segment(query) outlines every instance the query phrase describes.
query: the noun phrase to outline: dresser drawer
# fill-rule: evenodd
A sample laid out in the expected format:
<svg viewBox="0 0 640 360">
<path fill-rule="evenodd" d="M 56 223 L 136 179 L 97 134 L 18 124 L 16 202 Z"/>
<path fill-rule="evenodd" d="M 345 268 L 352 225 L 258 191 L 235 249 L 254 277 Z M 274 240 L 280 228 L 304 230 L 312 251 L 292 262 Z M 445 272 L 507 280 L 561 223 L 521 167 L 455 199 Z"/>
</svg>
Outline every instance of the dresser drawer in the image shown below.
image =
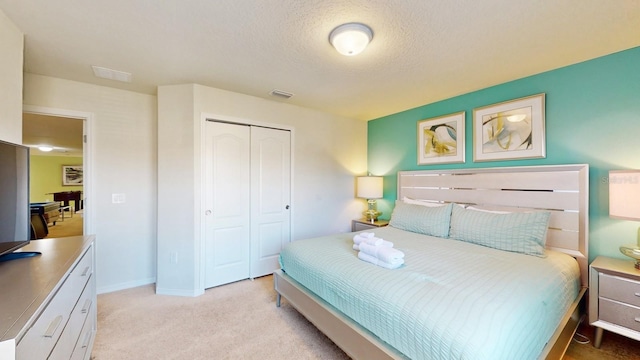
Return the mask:
<svg viewBox="0 0 640 360">
<path fill-rule="evenodd" d="M 636 331 L 640 332 L 640 307 L 637 307 L 622 303 L 602 298 L 599 298 L 599 316 L 601 320 L 627 328 Z"/>
<path fill-rule="evenodd" d="M 48 357 L 59 338 L 69 319 L 71 313 L 92 274 L 93 264 L 92 250 L 90 246 L 88 250 L 72 270 L 58 290 L 37 319 L 19 342 L 16 348 L 16 359 L 43 359 Z"/>
<path fill-rule="evenodd" d="M 630 279 L 610 275 L 603 273 L 599 273 L 599 296 L 640 307 L 640 282 Z"/>
<path fill-rule="evenodd" d="M 48 359 L 53 360 L 59 359 L 62 360 L 66 360 L 70 359 L 72 353 L 80 337 L 83 326 L 85 323 L 95 301 L 93 297 L 93 290 L 95 281 L 95 277 L 91 277 L 71 314 L 68 322 L 53 351 Z"/>
<path fill-rule="evenodd" d="M 93 303 L 91 306 L 90 311 L 82 329 L 80 336 L 78 340 L 71 356 L 69 359 L 72 360 L 85 360 L 90 358 L 91 354 L 90 348 L 91 350 L 94 340 L 95 340 L 97 315 L 96 317 L 97 309 L 97 304 Z"/>
</svg>

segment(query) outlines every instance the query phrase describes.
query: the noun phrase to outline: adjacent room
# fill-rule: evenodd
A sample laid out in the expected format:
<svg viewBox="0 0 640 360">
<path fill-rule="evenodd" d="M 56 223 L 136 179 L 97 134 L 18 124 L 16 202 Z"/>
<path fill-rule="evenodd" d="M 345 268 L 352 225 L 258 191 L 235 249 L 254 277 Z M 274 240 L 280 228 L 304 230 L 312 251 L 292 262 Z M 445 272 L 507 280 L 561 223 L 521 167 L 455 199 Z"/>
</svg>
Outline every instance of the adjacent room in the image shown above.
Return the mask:
<svg viewBox="0 0 640 360">
<path fill-rule="evenodd" d="M 22 143 L 30 147 L 30 201 L 33 223 L 39 222 L 38 230 L 31 239 L 39 239 L 49 237 L 53 238 L 83 235 L 83 198 L 82 194 L 83 186 L 83 121 L 78 119 L 50 116 L 25 112 L 23 114 Z"/>
<path fill-rule="evenodd" d="M 508 1 L 504 0 L 439 2 L 413 0 L 331 1 L 192 1 L 188 2 L 0 0 L 0 185 L 0 288 L 0 360 L 38 359 L 640 359 L 640 144 L 640 2 L 629 0 Z"/>
</svg>

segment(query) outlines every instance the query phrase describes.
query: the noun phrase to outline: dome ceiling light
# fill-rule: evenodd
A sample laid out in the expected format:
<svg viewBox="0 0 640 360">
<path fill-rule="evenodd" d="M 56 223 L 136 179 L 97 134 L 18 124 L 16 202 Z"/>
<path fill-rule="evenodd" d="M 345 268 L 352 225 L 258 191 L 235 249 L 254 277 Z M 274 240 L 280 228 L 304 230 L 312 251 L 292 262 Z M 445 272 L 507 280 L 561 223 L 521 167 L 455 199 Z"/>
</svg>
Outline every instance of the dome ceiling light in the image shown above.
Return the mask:
<svg viewBox="0 0 640 360">
<path fill-rule="evenodd" d="M 340 54 L 347 56 L 354 56 L 362 52 L 373 38 L 373 31 L 367 26 L 360 23 L 348 23 L 339 26 L 332 30 L 329 36 L 329 41 Z"/>
</svg>

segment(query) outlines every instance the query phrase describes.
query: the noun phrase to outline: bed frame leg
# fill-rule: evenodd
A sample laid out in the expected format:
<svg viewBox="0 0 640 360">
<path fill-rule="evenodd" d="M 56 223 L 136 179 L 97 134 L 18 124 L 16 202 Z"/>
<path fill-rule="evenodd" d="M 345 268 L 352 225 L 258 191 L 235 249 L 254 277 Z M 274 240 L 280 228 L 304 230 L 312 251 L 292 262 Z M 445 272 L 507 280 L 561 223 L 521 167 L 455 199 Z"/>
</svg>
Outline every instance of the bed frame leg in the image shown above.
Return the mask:
<svg viewBox="0 0 640 360">
<path fill-rule="evenodd" d="M 281 306 L 281 294 L 279 293 L 277 293 L 276 302 L 276 307 L 280 308 L 279 307 Z"/>
</svg>

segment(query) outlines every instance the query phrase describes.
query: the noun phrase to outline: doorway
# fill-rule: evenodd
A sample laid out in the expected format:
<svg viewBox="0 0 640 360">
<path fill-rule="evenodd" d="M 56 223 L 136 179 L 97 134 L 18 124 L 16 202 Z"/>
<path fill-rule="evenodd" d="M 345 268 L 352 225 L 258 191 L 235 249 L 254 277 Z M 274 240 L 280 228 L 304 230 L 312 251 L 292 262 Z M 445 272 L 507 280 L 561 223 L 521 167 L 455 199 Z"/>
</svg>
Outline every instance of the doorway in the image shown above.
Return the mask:
<svg viewBox="0 0 640 360">
<path fill-rule="evenodd" d="M 67 110 L 29 106 L 23 106 L 23 144 L 31 148 L 31 164 L 30 169 L 31 187 L 30 202 L 60 203 L 59 216 L 54 221 L 49 221 L 47 238 L 74 236 L 92 233 L 93 224 L 91 214 L 91 190 L 92 151 L 90 146 L 92 114 Z M 41 145 L 47 145 L 51 148 L 44 152 L 38 148 Z"/>
</svg>

